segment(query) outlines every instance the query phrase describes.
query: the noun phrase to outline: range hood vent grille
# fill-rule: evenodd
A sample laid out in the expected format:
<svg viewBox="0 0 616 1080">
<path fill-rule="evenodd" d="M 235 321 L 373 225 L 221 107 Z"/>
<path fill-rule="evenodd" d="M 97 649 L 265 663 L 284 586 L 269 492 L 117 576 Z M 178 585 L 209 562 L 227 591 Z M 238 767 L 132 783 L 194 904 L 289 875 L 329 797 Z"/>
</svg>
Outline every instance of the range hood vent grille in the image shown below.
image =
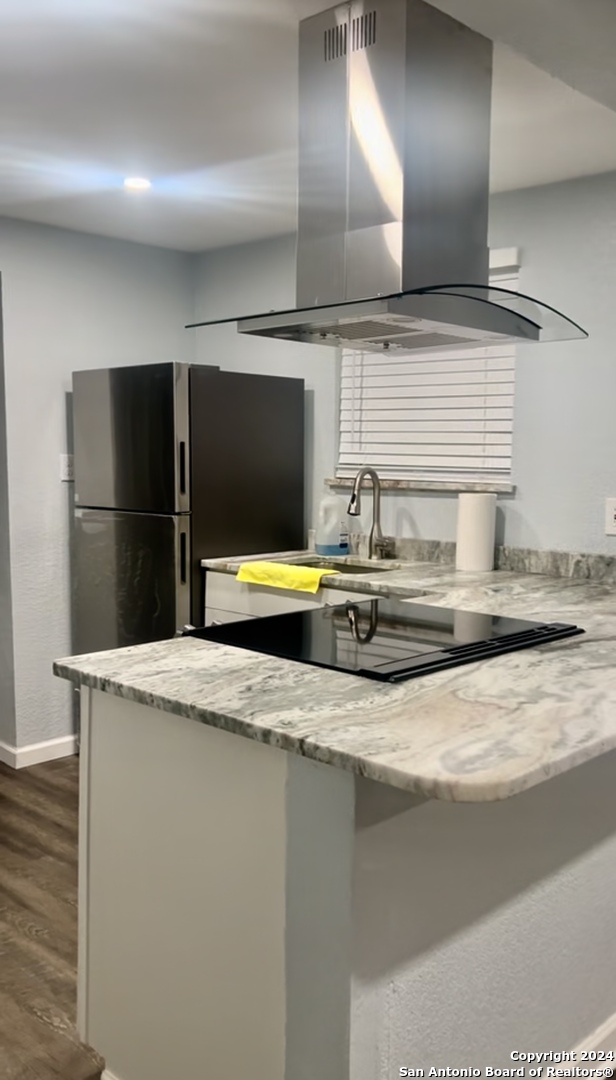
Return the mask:
<svg viewBox="0 0 616 1080">
<path fill-rule="evenodd" d="M 329 29 L 324 32 L 324 58 L 326 63 L 343 58 L 347 56 L 347 22 Z"/>
<path fill-rule="evenodd" d="M 352 19 L 352 51 L 358 51 L 376 44 L 376 34 L 377 12 L 373 11 Z"/>
<path fill-rule="evenodd" d="M 382 322 L 362 320 L 340 324 L 323 325 L 316 328 L 322 336 L 336 335 L 343 341 L 378 339 L 388 340 L 393 335 L 410 332 L 407 327 L 399 326 L 392 322 Z"/>
<path fill-rule="evenodd" d="M 406 350 L 415 348 L 424 350 L 434 348 L 445 348 L 465 344 L 467 343 L 467 337 L 445 333 L 429 332 L 423 332 L 419 333 L 415 332 L 415 339 L 413 340 L 408 334 L 398 342 L 393 342 L 394 347 L 397 344 Z"/>
<path fill-rule="evenodd" d="M 376 347 L 387 350 L 408 352 L 417 349 L 446 348 L 467 343 L 467 338 L 458 334 L 425 330 L 419 324 L 416 330 L 402 324 L 373 322 L 365 320 L 359 320 L 353 323 L 315 326 L 313 341 L 317 344 L 319 339 L 336 338 L 343 347 L 346 343 L 371 351 Z"/>
</svg>

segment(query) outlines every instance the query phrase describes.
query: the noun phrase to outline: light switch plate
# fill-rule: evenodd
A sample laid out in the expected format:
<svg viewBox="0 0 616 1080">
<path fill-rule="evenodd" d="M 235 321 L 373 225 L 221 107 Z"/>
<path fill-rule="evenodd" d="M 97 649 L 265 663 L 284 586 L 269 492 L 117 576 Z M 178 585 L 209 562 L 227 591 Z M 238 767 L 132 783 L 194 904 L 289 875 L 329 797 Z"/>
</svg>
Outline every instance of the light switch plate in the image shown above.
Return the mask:
<svg viewBox="0 0 616 1080">
<path fill-rule="evenodd" d="M 73 454 L 60 454 L 60 478 L 61 482 L 70 482 L 74 481 L 74 473 Z"/>
<path fill-rule="evenodd" d="M 605 535 L 616 536 L 616 498 L 606 498 L 605 507 Z"/>
</svg>

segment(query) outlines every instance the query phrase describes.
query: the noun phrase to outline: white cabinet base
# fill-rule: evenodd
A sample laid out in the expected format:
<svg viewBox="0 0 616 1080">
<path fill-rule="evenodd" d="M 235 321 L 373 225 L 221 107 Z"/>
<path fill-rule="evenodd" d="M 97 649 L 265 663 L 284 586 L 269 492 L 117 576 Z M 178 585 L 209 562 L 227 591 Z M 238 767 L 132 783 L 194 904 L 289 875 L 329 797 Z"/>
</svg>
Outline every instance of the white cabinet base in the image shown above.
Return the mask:
<svg viewBox="0 0 616 1080">
<path fill-rule="evenodd" d="M 351 945 L 350 926 L 354 798 L 353 776 L 236 736 L 97 691 L 85 691 L 82 767 L 79 1035 L 104 1056 L 111 1075 L 127 1080 L 166 1080 L 253 1076 L 276 1080 L 305 1076 L 328 1080 L 348 1079 Z"/>
<path fill-rule="evenodd" d="M 215 1080 L 232 1075 L 271 1080 L 387 1080 L 402 1067 L 492 1066 L 511 1067 L 511 1049 L 613 1049 L 614 1022 L 599 1023 L 615 1011 L 613 898 L 616 880 L 616 754 L 607 755 L 500 804 L 455 805 L 414 797 L 252 741 L 103 693 L 82 691 L 78 1024 L 80 1035 L 106 1058 L 109 1080 Z"/>
<path fill-rule="evenodd" d="M 230 617 L 221 619 L 215 612 L 236 613 L 237 616 L 252 617 L 259 617 L 344 603 L 348 600 L 353 601 L 364 599 L 369 595 L 361 592 L 331 588 L 324 586 L 315 594 L 287 589 L 279 589 L 238 581 L 233 575 L 208 570 L 206 574 L 205 593 L 205 625 L 211 625 L 216 621 L 222 622 L 233 621 Z"/>
</svg>

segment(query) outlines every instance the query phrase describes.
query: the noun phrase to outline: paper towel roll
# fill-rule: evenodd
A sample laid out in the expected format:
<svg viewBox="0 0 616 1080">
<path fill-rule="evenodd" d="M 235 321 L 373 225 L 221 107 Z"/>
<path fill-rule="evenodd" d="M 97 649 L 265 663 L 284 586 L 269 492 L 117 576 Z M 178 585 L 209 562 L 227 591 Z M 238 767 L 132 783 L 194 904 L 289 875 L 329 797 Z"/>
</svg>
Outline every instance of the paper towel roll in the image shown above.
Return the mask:
<svg viewBox="0 0 616 1080">
<path fill-rule="evenodd" d="M 458 512 L 456 558 L 456 570 L 482 572 L 492 570 L 494 565 L 496 494 L 490 493 L 465 493 L 458 496 Z"/>
</svg>

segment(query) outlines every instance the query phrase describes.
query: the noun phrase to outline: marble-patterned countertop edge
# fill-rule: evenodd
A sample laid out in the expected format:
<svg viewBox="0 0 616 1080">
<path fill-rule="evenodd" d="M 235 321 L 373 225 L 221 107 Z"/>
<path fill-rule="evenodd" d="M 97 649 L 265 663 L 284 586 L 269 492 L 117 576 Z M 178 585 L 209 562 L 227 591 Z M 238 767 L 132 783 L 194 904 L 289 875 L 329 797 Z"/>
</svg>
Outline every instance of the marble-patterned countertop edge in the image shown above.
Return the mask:
<svg viewBox="0 0 616 1080">
<path fill-rule="evenodd" d="M 54 661 L 53 670 L 55 675 L 78 684 L 187 719 L 208 725 L 238 736 L 248 738 L 282 751 L 296 754 L 319 763 L 342 769 L 360 777 L 413 794 L 440 801 L 477 803 L 503 801 L 616 749 L 616 732 L 611 738 L 549 762 L 539 763 L 523 774 L 510 778 L 475 781 L 459 777 L 445 778 L 430 777 L 408 766 L 385 765 L 359 753 L 338 750 L 307 735 L 298 738 L 274 727 L 256 726 L 249 721 L 239 720 L 236 716 L 160 694 L 150 693 L 126 682 L 119 682 L 85 672 L 72 664 L 81 658 Z"/>
<path fill-rule="evenodd" d="M 496 547 L 495 558 L 495 570 L 505 573 L 541 575 L 566 580 L 616 585 L 616 557 L 603 554 L 505 547 Z M 418 539 L 396 540 L 397 550 L 396 559 L 370 560 L 356 553 L 340 559 L 341 571 L 339 575 L 330 577 L 327 586 L 349 590 L 382 592 L 383 574 L 387 573 L 391 585 L 395 587 L 396 579 L 389 576 L 397 569 L 419 564 L 427 564 L 453 568 L 455 561 L 455 544 L 450 542 L 432 541 Z M 249 555 L 242 557 L 205 559 L 201 565 L 206 569 L 235 575 L 243 562 L 265 559 L 275 561 L 305 563 L 317 554 L 313 551 L 305 549 L 296 551 L 276 552 L 265 555 Z M 344 574 L 344 562 L 359 562 L 365 566 L 374 566 L 375 576 Z M 367 542 L 365 537 L 356 534 L 352 540 L 363 550 Z"/>
<path fill-rule="evenodd" d="M 616 636 L 616 595 L 606 585 L 497 571 L 486 575 L 461 575 L 443 564 L 409 564 L 389 575 L 398 577 L 397 593 L 420 589 L 429 594 L 422 602 L 551 621 L 574 622 L 589 631 L 583 636 L 393 685 L 187 638 L 55 662 L 54 670 L 58 676 L 241 735 L 410 792 L 451 801 L 494 801 L 504 799 L 616 748 L 616 666 L 613 662 L 613 643 Z"/>
<path fill-rule="evenodd" d="M 399 572 L 411 571 L 418 565 L 437 565 L 399 560 L 370 560 L 355 554 L 334 559 L 340 568 L 336 574 L 329 575 L 322 581 L 322 587 L 380 595 L 397 595 L 412 598 L 414 591 L 407 581 L 399 585 Z M 205 569 L 229 575 L 236 576 L 242 564 L 258 561 L 270 561 L 282 564 L 309 565 L 311 560 L 320 558 L 314 551 L 303 550 L 279 552 L 239 557 L 206 559 L 202 560 L 201 566 Z M 363 566 L 368 572 L 357 574 L 344 572 L 345 563 Z M 251 587 L 268 589 L 276 587 L 266 585 L 261 586 L 252 584 Z M 369 572 L 373 568 L 374 573 Z"/>
</svg>

